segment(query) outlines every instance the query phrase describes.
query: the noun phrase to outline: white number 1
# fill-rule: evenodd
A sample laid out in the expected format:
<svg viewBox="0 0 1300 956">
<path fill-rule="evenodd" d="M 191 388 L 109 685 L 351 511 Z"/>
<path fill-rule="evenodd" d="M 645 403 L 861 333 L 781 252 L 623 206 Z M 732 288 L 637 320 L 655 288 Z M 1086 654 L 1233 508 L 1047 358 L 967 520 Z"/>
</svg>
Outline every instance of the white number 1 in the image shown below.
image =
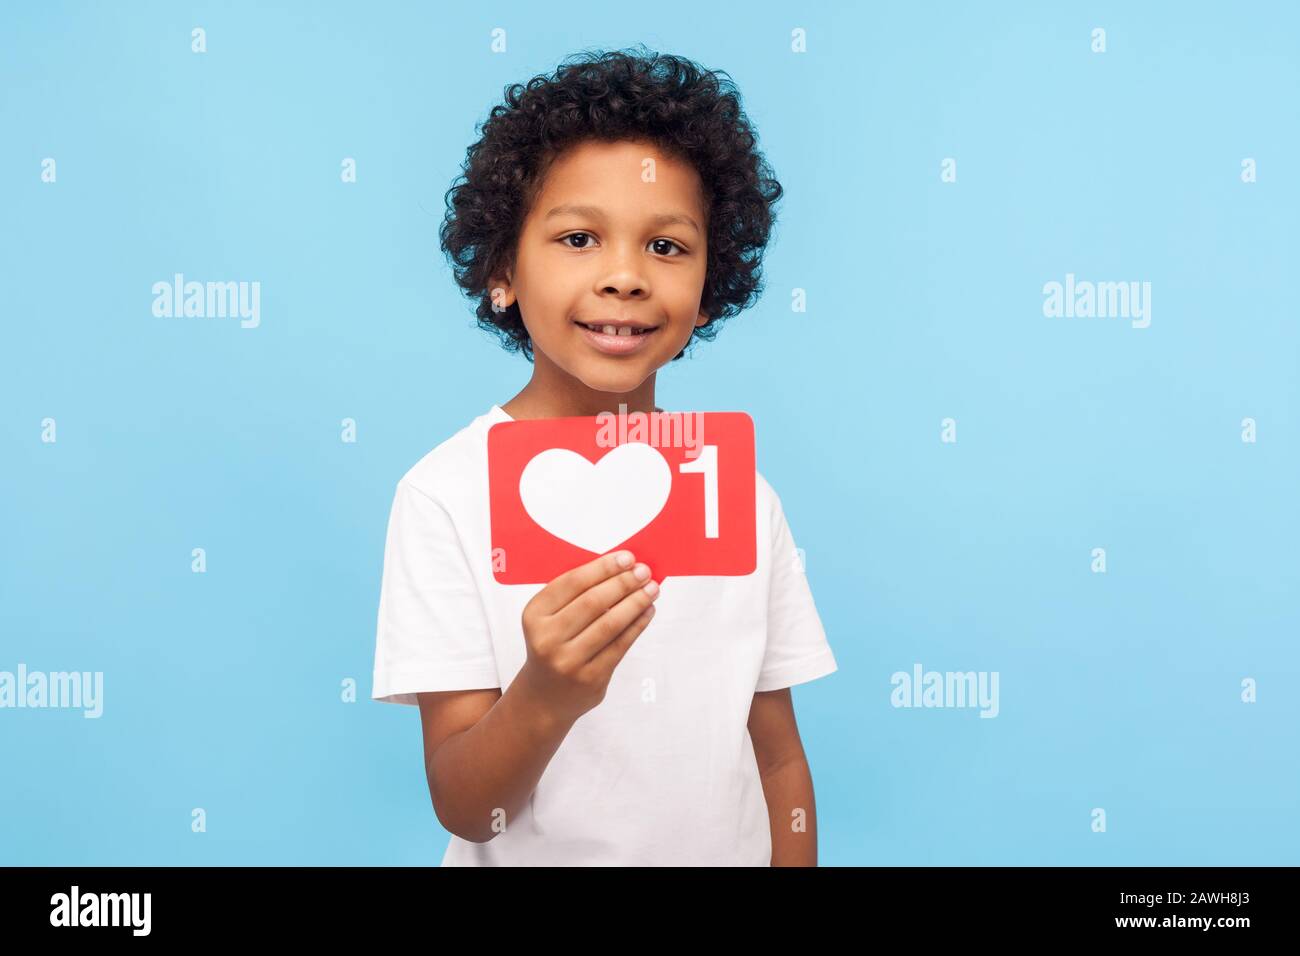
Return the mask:
<svg viewBox="0 0 1300 956">
<path fill-rule="evenodd" d="M 705 512 L 706 538 L 718 538 L 718 496 L 717 445 L 703 445 L 697 458 L 682 463 L 679 467 L 680 473 L 700 473 L 704 475 Z"/>
</svg>

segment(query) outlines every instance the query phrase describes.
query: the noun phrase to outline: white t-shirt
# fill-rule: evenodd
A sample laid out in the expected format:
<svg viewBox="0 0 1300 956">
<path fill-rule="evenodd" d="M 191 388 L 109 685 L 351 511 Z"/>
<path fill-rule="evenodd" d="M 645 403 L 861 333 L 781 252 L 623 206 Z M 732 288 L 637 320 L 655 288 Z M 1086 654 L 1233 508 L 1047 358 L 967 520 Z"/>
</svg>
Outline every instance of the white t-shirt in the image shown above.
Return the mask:
<svg viewBox="0 0 1300 956">
<path fill-rule="evenodd" d="M 771 844 L 768 812 L 747 723 L 754 694 L 810 681 L 837 669 L 777 494 L 756 470 L 757 566 L 751 575 L 672 577 L 662 580 L 655 616 L 614 670 L 603 701 L 576 721 L 546 768 L 527 804 L 492 840 L 479 844 L 452 835 L 441 865 L 770 865 Z M 527 659 L 521 617 L 524 606 L 544 585 L 501 585 L 492 576 L 486 433 L 494 423 L 514 420 L 497 404 L 420 459 L 398 482 L 387 531 L 379 611 L 372 699 L 418 706 L 417 692 L 508 687 Z"/>
</svg>

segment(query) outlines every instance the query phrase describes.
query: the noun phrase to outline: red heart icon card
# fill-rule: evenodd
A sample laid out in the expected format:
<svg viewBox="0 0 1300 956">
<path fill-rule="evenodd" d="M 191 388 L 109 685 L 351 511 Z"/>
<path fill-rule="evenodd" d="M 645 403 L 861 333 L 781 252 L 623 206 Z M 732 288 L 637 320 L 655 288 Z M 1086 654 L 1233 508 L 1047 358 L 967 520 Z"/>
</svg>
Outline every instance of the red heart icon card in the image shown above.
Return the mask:
<svg viewBox="0 0 1300 956">
<path fill-rule="evenodd" d="M 662 582 L 667 576 L 751 574 L 756 566 L 754 421 L 744 412 L 635 412 L 496 423 L 487 432 L 492 558 L 494 579 L 503 584 L 548 583 L 559 575 L 612 550 L 628 549 L 650 567 L 653 579 Z"/>
</svg>

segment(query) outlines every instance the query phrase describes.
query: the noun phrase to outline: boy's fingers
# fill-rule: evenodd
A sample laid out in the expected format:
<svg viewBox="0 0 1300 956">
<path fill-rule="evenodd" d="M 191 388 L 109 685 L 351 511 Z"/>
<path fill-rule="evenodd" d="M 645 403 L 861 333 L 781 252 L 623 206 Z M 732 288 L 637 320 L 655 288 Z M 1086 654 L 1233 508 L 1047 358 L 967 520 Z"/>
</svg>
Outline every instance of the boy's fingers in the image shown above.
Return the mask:
<svg viewBox="0 0 1300 956">
<path fill-rule="evenodd" d="M 655 608 L 651 605 L 613 640 L 611 641 L 593 657 L 587 666 L 597 668 L 602 672 L 611 671 L 623 658 L 632 645 L 653 619 Z"/>
<path fill-rule="evenodd" d="M 625 597 L 598 617 L 584 630 L 572 639 L 573 653 L 579 659 L 589 661 L 636 620 L 656 598 L 647 593 L 643 587 L 638 587 Z"/>
<path fill-rule="evenodd" d="M 571 637 L 579 634 L 594 621 L 629 594 L 648 585 L 650 581 L 650 569 L 645 564 L 637 564 L 632 568 L 598 583 L 576 597 L 567 605 L 553 615 L 553 622 L 561 632 Z M 644 573 L 644 577 L 639 577 L 638 572 Z"/>
<path fill-rule="evenodd" d="M 574 598 L 601 581 L 634 566 L 635 559 L 629 551 L 623 550 L 601 556 L 560 575 L 539 592 L 536 598 L 538 610 L 546 615 L 551 615 L 568 605 Z"/>
</svg>

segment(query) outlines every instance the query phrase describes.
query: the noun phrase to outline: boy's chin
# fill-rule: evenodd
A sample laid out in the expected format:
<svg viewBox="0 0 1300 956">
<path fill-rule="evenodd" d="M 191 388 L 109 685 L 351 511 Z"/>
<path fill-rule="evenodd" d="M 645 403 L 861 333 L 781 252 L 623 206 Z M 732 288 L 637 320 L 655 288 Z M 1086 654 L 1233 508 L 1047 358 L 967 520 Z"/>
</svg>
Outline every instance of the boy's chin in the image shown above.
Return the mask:
<svg viewBox="0 0 1300 956">
<path fill-rule="evenodd" d="M 593 363 L 589 361 L 576 377 L 589 388 L 595 391 L 617 394 L 629 393 L 642 385 L 648 376 L 643 362 L 638 362 L 635 370 L 629 361 L 611 360 L 625 366 L 624 368 L 594 367 L 607 364 L 597 360 Z"/>
</svg>

